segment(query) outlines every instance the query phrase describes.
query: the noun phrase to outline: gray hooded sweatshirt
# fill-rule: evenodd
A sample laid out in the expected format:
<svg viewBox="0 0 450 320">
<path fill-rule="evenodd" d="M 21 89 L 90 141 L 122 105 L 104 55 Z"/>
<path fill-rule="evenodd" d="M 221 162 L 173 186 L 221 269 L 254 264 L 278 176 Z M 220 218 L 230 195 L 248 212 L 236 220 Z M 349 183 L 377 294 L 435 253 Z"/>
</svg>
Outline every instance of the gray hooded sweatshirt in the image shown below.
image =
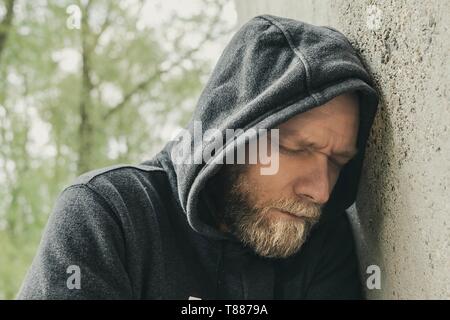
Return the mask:
<svg viewBox="0 0 450 320">
<path fill-rule="evenodd" d="M 119 165 L 98 169 L 81 175 L 60 193 L 51 214 L 38 250 L 18 295 L 18 299 L 186 299 L 193 297 L 204 299 L 357 299 L 362 297 L 357 257 L 351 228 L 345 211 L 355 200 L 366 143 L 376 111 L 379 99 L 370 76 L 346 37 L 337 30 L 270 15 L 262 15 L 251 19 L 237 31 L 220 57 L 200 97 L 191 121 L 186 128 L 194 136 L 194 121 L 201 121 L 203 132 L 214 127 L 225 134 L 225 129 L 270 129 L 298 114 L 316 107 L 345 92 L 355 91 L 359 94 L 360 124 L 357 145 L 360 152 L 343 168 L 320 220 L 299 252 L 288 258 L 265 258 L 259 256 L 230 235 L 222 233 L 211 221 L 211 199 L 205 191 L 206 182 L 219 170 L 220 165 L 202 162 L 189 164 L 172 161 L 172 154 L 187 145 L 185 140 L 172 140 L 153 158 L 137 165 Z M 213 157 L 224 157 L 224 150 L 219 150 Z M 193 142 L 193 154 L 201 152 Z"/>
</svg>

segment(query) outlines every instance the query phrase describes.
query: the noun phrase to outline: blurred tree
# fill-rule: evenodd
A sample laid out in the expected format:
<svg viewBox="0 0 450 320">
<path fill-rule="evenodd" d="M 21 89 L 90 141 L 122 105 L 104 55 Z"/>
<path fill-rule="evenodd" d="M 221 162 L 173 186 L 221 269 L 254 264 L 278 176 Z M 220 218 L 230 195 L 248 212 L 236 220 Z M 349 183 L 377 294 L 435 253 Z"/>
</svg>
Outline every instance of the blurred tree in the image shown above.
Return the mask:
<svg viewBox="0 0 450 320">
<path fill-rule="evenodd" d="M 2 20 L 0 22 L 0 57 L 1 59 L 1 54 L 4 48 L 9 32 L 10 26 L 11 26 L 14 13 L 13 9 L 15 0 L 7 0 L 4 6 L 4 16 Z"/>
<path fill-rule="evenodd" d="M 156 25 L 151 20 L 159 14 L 148 8 L 159 1 L 59 0 L 46 1 L 0 0 L 0 184 L 0 299 L 14 297 L 34 254 L 43 229 L 58 193 L 77 175 L 92 169 L 117 163 L 138 163 L 158 151 L 173 129 L 186 123 L 211 67 L 211 59 L 200 52 L 208 44 L 219 41 L 233 30 L 233 26 L 222 18 L 227 0 L 198 0 L 199 11 L 189 16 L 181 16 L 175 11 Z"/>
</svg>

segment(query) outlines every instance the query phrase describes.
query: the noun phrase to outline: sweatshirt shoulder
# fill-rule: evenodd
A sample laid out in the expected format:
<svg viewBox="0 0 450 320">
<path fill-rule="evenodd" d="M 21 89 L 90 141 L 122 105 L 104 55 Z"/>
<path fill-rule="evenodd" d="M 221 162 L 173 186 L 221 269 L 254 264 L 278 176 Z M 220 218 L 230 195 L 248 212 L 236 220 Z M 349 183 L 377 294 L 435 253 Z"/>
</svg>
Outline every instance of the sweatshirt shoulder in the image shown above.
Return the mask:
<svg viewBox="0 0 450 320">
<path fill-rule="evenodd" d="M 136 165 L 128 164 L 117 164 L 92 170 L 84 173 L 77 177 L 72 183 L 72 185 L 83 184 L 93 184 L 97 182 L 97 180 L 102 180 L 102 178 L 110 180 L 116 178 L 126 176 L 137 176 L 148 173 L 153 172 L 164 172 L 164 169 L 160 168 L 161 167 L 140 164 Z"/>
<path fill-rule="evenodd" d="M 136 165 L 126 164 L 117 164 L 96 169 L 83 173 L 72 181 L 65 189 L 71 188 L 75 186 L 83 186 L 87 187 L 110 201 L 131 199 L 143 194 L 149 195 L 154 193 L 161 188 L 160 183 L 161 179 L 166 179 L 160 175 L 165 175 L 165 170 L 160 167 L 140 164 Z"/>
</svg>

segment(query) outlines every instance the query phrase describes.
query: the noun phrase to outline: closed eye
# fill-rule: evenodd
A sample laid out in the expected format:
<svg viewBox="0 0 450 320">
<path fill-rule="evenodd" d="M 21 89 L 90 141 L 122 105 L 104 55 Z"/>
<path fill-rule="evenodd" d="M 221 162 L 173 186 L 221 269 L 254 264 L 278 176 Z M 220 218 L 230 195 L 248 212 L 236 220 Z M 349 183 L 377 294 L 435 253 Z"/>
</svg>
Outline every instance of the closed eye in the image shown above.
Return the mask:
<svg viewBox="0 0 450 320">
<path fill-rule="evenodd" d="M 296 155 L 304 151 L 306 151 L 306 149 L 291 149 L 281 145 L 279 145 L 279 150 L 283 153 L 289 155 Z"/>
<path fill-rule="evenodd" d="M 279 147 L 280 152 L 287 155 L 291 156 L 295 156 L 303 152 L 308 151 L 308 149 L 307 148 L 295 149 L 291 149 L 284 146 L 280 144 Z M 337 168 L 340 170 L 341 169 L 347 164 L 345 163 L 339 163 L 339 161 L 335 159 L 329 157 L 329 161 Z"/>
</svg>

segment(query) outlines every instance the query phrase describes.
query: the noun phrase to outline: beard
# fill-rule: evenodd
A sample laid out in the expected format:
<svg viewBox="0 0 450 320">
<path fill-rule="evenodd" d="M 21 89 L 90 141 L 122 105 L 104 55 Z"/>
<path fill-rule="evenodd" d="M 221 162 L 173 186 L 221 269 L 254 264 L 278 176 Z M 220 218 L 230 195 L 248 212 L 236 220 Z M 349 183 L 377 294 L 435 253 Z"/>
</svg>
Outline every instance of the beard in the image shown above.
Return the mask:
<svg viewBox="0 0 450 320">
<path fill-rule="evenodd" d="M 312 228 L 319 221 L 322 206 L 316 203 L 303 201 L 298 198 L 294 199 L 285 197 L 269 200 L 263 202 L 257 201 L 255 196 L 262 194 L 256 183 L 251 183 L 245 174 L 245 165 L 230 165 L 225 176 L 223 204 L 221 211 L 221 219 L 231 233 L 245 245 L 251 248 L 260 256 L 272 258 L 286 258 L 298 252 L 306 240 Z M 296 217 L 286 217 L 278 218 L 270 213 L 271 209 L 279 209 Z"/>
</svg>

